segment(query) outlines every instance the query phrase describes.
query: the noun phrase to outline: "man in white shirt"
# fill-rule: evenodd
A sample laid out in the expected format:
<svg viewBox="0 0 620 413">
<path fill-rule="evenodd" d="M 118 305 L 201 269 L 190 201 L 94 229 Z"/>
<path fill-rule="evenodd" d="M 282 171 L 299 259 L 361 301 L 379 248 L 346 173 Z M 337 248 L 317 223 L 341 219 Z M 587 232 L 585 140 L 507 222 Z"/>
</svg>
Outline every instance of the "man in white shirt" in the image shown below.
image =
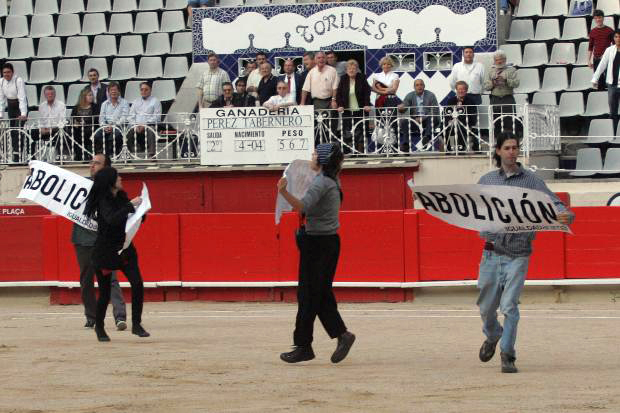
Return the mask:
<svg viewBox="0 0 620 413">
<path fill-rule="evenodd" d="M 293 96 L 297 105 L 301 102 L 301 92 L 303 85 L 301 82 L 301 75 L 296 72 L 294 63 L 291 59 L 287 59 L 284 63 L 283 67 L 284 71 L 284 75 L 280 76 L 279 80 L 283 81 L 287 84 L 289 93 Z"/>
<path fill-rule="evenodd" d="M 251 72 L 249 74 L 247 78 L 247 85 L 246 89 L 248 93 L 249 93 L 256 98 L 258 97 L 258 93 L 257 89 L 260 82 L 263 77 L 260 72 L 261 65 L 267 62 L 267 58 L 265 53 L 259 52 L 256 56 L 256 68 Z"/>
<path fill-rule="evenodd" d="M 482 102 L 481 95 L 483 90 L 484 76 L 485 76 L 484 67 L 481 62 L 474 62 L 474 48 L 468 46 L 463 49 L 463 60 L 453 66 L 452 71 L 448 79 L 450 84 L 451 90 L 455 91 L 456 82 L 461 81 L 466 82 L 469 87 L 469 95 L 475 104 L 480 105 Z"/>
<path fill-rule="evenodd" d="M 208 61 L 209 69 L 203 73 L 197 86 L 198 90 L 198 102 L 199 108 L 208 108 L 218 97 L 222 95 L 222 88 L 223 84 L 230 81 L 228 73 L 219 67 L 219 57 L 213 53 L 208 55 Z"/>
<path fill-rule="evenodd" d="M 140 93 L 141 97 L 135 100 L 130 108 L 129 117 L 132 126 L 127 135 L 128 147 L 131 153 L 134 153 L 136 140 L 137 142 L 137 154 L 138 158 L 147 152 L 148 157 L 154 157 L 156 150 L 156 136 L 153 130 L 156 130 L 157 125 L 160 121 L 162 110 L 161 102 L 155 97 L 151 95 L 152 88 L 148 82 L 142 82 L 140 85 Z M 146 149 L 145 146 L 145 139 L 146 141 Z"/>
<path fill-rule="evenodd" d="M 53 86 L 48 85 L 44 87 L 43 92 L 46 100 L 39 107 L 39 130 L 32 133 L 33 143 L 32 153 L 34 153 L 35 142 L 40 139 L 44 140 L 48 140 L 52 137 L 57 134 L 60 128 L 65 126 L 66 116 L 66 108 L 64 103 L 56 99 L 56 92 Z M 56 146 L 57 138 L 52 140 L 52 146 Z M 62 152 L 69 153 L 68 149 Z"/>
<path fill-rule="evenodd" d="M 123 136 L 118 126 L 127 122 L 129 114 L 129 105 L 127 101 L 120 96 L 120 87 L 118 83 L 114 82 L 110 82 L 108 86 L 109 99 L 103 102 L 101 107 L 99 120 L 102 127 L 96 133 L 94 137 L 95 141 L 95 153 L 102 153 L 103 145 L 105 141 L 105 153 L 112 156 L 112 153 L 118 155 L 122 149 L 123 141 Z"/>
<path fill-rule="evenodd" d="M 10 128 L 21 128 L 27 118 L 27 101 L 24 80 L 20 77 L 14 75 L 14 69 L 12 63 L 5 63 L 2 67 L 2 76 L 0 79 L 0 117 L 4 117 L 4 111 L 8 111 L 8 118 L 11 119 L 10 124 Z M 20 134 L 16 129 L 11 132 L 11 138 L 13 157 L 13 162 L 20 162 L 20 153 L 23 152 L 24 141 Z"/>
<path fill-rule="evenodd" d="M 289 91 L 287 83 L 281 79 L 277 84 L 277 94 L 273 96 L 263 103 L 263 107 L 267 108 L 273 111 L 277 110 L 284 107 L 296 105 L 293 95 Z"/>
</svg>

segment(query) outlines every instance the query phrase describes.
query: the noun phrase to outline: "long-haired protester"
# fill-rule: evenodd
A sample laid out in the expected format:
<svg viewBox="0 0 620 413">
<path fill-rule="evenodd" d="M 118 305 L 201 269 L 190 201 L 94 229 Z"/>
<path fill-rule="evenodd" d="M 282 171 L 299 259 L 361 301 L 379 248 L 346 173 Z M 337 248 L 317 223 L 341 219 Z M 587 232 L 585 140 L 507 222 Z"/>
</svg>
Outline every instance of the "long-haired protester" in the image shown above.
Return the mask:
<svg viewBox="0 0 620 413">
<path fill-rule="evenodd" d="M 337 338 L 339 342 L 331 358 L 332 363 L 338 363 L 346 357 L 355 340 L 355 335 L 348 331 L 338 311 L 335 297 L 332 288 L 340 251 L 340 239 L 338 234 L 340 205 L 343 197 L 340 184 L 339 175 L 342 167 L 343 155 L 338 144 L 319 144 L 313 155 L 313 166 L 318 173 L 307 192 L 302 199 L 298 199 L 287 191 L 287 180 L 283 176 L 277 184 L 278 190 L 294 209 L 304 215 L 306 222 L 298 234 L 298 246 L 300 250 L 299 278 L 297 295 L 298 301 L 298 309 L 294 334 L 294 348 L 291 352 L 283 353 L 279 356 L 284 362 L 293 363 L 311 360 L 315 357 L 312 347 L 314 321 L 317 315 L 331 338 Z"/>
<path fill-rule="evenodd" d="M 122 181 L 116 169 L 112 167 L 105 167 L 95 174 L 93 185 L 88 195 L 84 213 L 98 223 L 97 239 L 93 248 L 92 263 L 95 270 L 100 292 L 96 310 L 95 325 L 95 331 L 99 341 L 111 341 L 104 328 L 104 321 L 110 297 L 111 285 L 111 274 L 113 270 L 121 270 L 130 283 L 132 292 L 132 333 L 141 337 L 148 337 L 149 333 L 145 331 L 141 324 L 141 320 L 143 305 L 143 283 L 138 264 L 138 255 L 132 243 L 122 251 L 125 240 L 125 227 L 128 217 L 142 201 L 141 197 L 134 198 L 131 202 L 122 187 Z"/>
</svg>

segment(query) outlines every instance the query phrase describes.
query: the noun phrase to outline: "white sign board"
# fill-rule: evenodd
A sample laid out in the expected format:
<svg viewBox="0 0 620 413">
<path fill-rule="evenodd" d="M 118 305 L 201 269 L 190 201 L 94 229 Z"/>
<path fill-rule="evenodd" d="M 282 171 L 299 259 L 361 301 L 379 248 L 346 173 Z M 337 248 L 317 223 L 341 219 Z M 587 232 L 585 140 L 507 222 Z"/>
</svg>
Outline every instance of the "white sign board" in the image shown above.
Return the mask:
<svg viewBox="0 0 620 413">
<path fill-rule="evenodd" d="M 201 165 L 232 165 L 255 164 L 289 163 L 296 159 L 311 159 L 314 148 L 314 106 L 292 106 L 273 111 L 260 107 L 218 108 L 202 108 L 200 114 Z"/>
<path fill-rule="evenodd" d="M 139 229 L 142 222 L 142 218 L 151 208 L 151 204 L 149 196 L 148 190 L 144 181 L 141 194 L 142 201 L 134 213 L 129 216 L 126 225 L 126 238 L 124 243 L 123 250 L 129 247 L 130 244 L 137 233 Z"/>
</svg>

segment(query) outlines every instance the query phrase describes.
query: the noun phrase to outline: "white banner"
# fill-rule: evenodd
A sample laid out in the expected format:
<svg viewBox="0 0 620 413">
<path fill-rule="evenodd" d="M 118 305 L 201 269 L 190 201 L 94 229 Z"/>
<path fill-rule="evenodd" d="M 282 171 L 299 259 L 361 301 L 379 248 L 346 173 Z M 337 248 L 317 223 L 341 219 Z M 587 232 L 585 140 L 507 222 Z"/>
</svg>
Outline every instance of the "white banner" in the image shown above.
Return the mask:
<svg viewBox="0 0 620 413">
<path fill-rule="evenodd" d="M 92 231 L 97 231 L 97 222 L 86 217 L 83 213 L 87 196 L 92 186 L 92 181 L 74 173 L 41 161 L 31 161 L 29 165 L 31 173 L 27 178 L 18 196 L 19 199 L 26 199 L 36 203 L 56 214 L 64 217 Z"/>
<path fill-rule="evenodd" d="M 411 179 L 408 183 L 415 195 L 429 214 L 457 227 L 478 231 L 513 233 L 541 231 L 558 231 L 571 233 L 570 228 L 558 222 L 557 217 L 559 213 L 551 197 L 547 194 L 540 191 L 525 188 L 504 186 L 470 184 L 462 185 L 414 186 Z"/>
<path fill-rule="evenodd" d="M 201 165 L 232 165 L 255 164 L 289 163 L 296 159 L 311 159 L 314 148 L 314 106 L 291 106 L 275 111 L 260 107 L 226 108 L 202 108 L 200 115 Z"/>
<path fill-rule="evenodd" d="M 300 200 L 305 195 L 317 173 L 317 172 L 311 169 L 311 161 L 301 160 L 295 160 L 288 165 L 282 175 L 287 179 L 287 191 Z M 279 224 L 282 213 L 288 211 L 293 211 L 292 207 L 279 192 L 276 201 L 275 219 L 276 225 Z"/>
<path fill-rule="evenodd" d="M 142 201 L 134 213 L 130 215 L 126 223 L 126 237 L 123 249 L 126 249 L 130 244 L 140 227 L 142 222 L 142 218 L 151 208 L 151 204 L 149 196 L 148 190 L 144 181 L 141 194 Z"/>
</svg>

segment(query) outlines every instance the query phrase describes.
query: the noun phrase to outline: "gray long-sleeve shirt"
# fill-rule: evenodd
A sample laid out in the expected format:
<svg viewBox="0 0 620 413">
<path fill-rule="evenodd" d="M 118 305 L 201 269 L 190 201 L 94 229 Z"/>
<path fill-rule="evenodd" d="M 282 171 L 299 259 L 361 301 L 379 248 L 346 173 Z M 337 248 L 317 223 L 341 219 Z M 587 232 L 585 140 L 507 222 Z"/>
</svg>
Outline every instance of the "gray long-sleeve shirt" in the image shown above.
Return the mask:
<svg viewBox="0 0 620 413">
<path fill-rule="evenodd" d="M 321 173 L 316 176 L 307 192 L 301 200 L 303 207 L 302 211 L 306 216 L 306 232 L 311 235 L 329 235 L 336 234 L 339 227 L 339 211 L 341 203 L 339 185 L 332 179 L 326 176 Z"/>
<path fill-rule="evenodd" d="M 562 202 L 546 185 L 542 179 L 537 176 L 532 172 L 525 169 L 519 164 L 519 168 L 514 175 L 507 176 L 502 168 L 488 173 L 481 177 L 477 184 L 490 185 L 504 185 L 532 189 L 540 191 L 549 195 L 560 212 L 568 212 L 570 215 L 570 224 L 574 219 L 574 214 L 566 208 Z M 485 241 L 494 243 L 494 249 L 496 253 L 513 257 L 520 257 L 532 255 L 532 242 L 535 238 L 536 232 L 514 233 L 501 233 L 481 232 L 480 235 Z"/>
</svg>

